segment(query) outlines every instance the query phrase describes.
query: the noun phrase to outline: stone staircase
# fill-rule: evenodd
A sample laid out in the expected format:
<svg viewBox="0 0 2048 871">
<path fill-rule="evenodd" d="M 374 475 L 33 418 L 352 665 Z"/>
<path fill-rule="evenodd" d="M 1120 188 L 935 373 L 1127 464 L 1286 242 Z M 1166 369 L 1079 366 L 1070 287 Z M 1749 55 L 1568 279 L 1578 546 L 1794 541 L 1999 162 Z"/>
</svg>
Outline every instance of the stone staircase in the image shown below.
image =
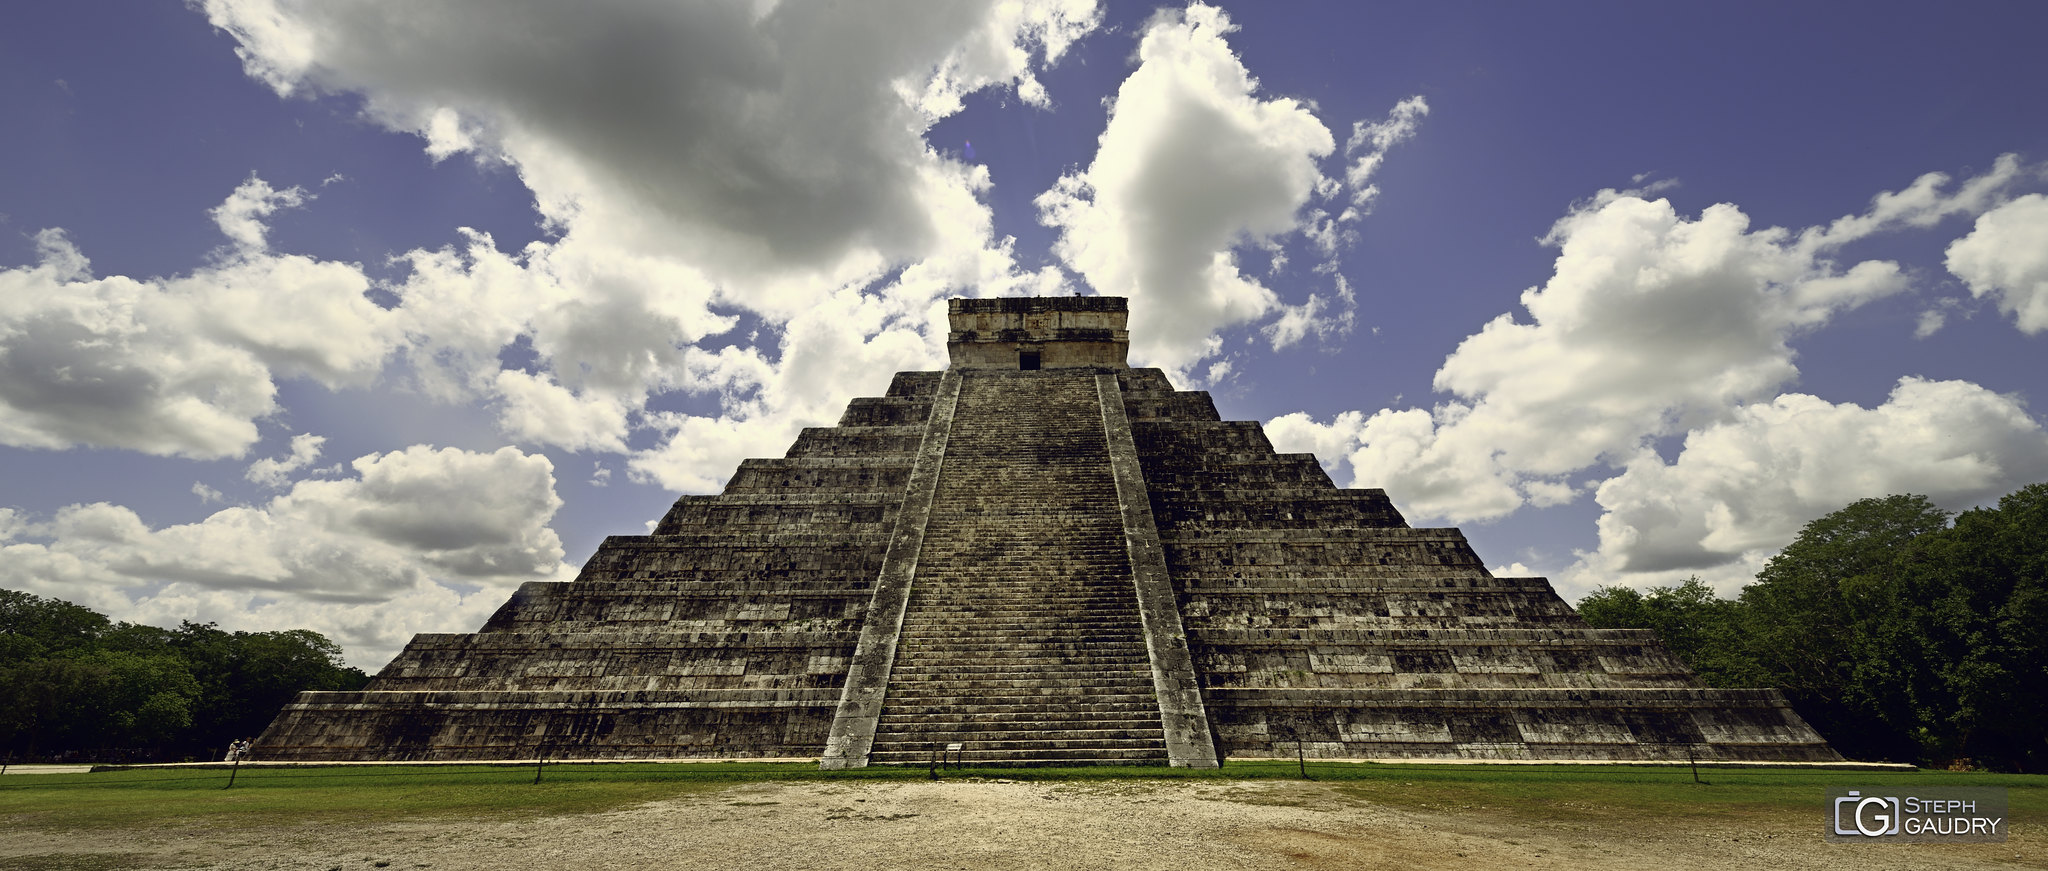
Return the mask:
<svg viewBox="0 0 2048 871">
<path fill-rule="evenodd" d="M 1153 679 L 1134 595 L 1131 568 L 1092 374 L 975 373 L 964 380 L 873 749 L 874 763 L 923 763 L 947 743 L 963 745 L 955 757 L 965 763 L 1028 766 L 1167 763 L 1167 753 Z"/>
<path fill-rule="evenodd" d="M 418 635 L 362 692 L 303 692 L 257 741 L 258 758 L 274 760 L 707 759 L 816 757 L 828 771 L 880 763 L 920 765 L 950 743 L 963 763 L 1013 766 L 1142 763 L 1211 768 L 1223 757 L 1839 761 L 1776 690 L 1707 689 L 1646 630 L 1592 630 L 1539 578 L 1495 578 L 1458 529 L 1411 528 L 1383 490 L 1337 488 L 1312 455 L 1277 452 L 1257 422 L 1223 420 L 1206 392 L 1176 390 L 1160 369 L 1127 369 L 1124 299 L 1079 297 L 950 301 L 949 371 L 897 373 L 884 396 L 852 399 L 837 426 L 806 428 L 783 457 L 745 460 L 720 495 L 682 495 L 649 534 L 608 537 L 572 583 L 527 583 L 476 633 Z"/>
</svg>

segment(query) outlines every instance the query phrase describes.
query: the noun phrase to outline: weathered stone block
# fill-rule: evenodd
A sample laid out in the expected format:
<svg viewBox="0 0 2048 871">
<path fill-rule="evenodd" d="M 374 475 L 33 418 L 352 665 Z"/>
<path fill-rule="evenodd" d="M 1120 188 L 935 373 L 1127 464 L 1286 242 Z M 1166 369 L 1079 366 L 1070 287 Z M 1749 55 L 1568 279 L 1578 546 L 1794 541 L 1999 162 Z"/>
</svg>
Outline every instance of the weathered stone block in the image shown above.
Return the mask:
<svg viewBox="0 0 2048 871">
<path fill-rule="evenodd" d="M 1383 490 L 1336 488 L 1313 455 L 1276 453 L 1257 422 L 1223 421 L 1208 393 L 1175 390 L 1161 370 L 1126 368 L 1126 304 L 1117 298 L 951 300 L 948 372 L 898 372 L 884 396 L 850 400 L 838 426 L 805 429 L 783 457 L 745 460 L 718 496 L 681 496 L 650 534 L 608 537 L 572 583 L 525 583 L 475 634 L 420 634 L 360 693 L 303 693 L 257 742 L 268 759 L 395 759 L 823 757 L 826 768 L 925 760 L 934 744 L 961 743 L 966 761 L 1017 765 L 1133 762 L 1212 765 L 1219 755 L 1360 758 L 1829 760 L 1837 757 L 1774 691 L 1706 690 L 1648 632 L 1589 629 L 1541 578 L 1494 578 L 1457 529 L 1411 529 Z"/>
</svg>

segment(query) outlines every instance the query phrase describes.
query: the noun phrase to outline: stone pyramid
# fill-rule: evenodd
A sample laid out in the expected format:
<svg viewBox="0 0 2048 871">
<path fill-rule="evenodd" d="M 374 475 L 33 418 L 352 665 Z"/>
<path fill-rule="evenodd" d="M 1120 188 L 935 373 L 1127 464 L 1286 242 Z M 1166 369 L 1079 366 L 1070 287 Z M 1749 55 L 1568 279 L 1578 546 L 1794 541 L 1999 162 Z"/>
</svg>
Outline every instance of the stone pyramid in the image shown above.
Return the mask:
<svg viewBox="0 0 2048 871">
<path fill-rule="evenodd" d="M 745 460 L 720 496 L 682 496 L 650 535 L 609 537 L 572 583 L 527 583 L 475 634 L 420 634 L 360 693 L 304 692 L 258 740 L 258 758 L 296 760 L 434 760 L 536 758 L 812 758 L 828 769 L 927 761 L 937 751 L 969 763 L 1217 765 L 1221 757 L 1385 758 L 1838 760 L 1775 690 L 1706 689 L 1646 631 L 1589 629 L 1541 578 L 1494 578 L 1456 529 L 1411 529 L 1380 489 L 1336 489 L 1312 454 L 1276 454 L 1257 423 L 1222 421 L 1206 392 L 1175 390 L 1160 370 L 1128 368 L 1123 298 L 953 299 L 947 371 L 898 373 L 885 397 L 853 399 L 837 427 L 806 429 L 783 458 Z"/>
</svg>

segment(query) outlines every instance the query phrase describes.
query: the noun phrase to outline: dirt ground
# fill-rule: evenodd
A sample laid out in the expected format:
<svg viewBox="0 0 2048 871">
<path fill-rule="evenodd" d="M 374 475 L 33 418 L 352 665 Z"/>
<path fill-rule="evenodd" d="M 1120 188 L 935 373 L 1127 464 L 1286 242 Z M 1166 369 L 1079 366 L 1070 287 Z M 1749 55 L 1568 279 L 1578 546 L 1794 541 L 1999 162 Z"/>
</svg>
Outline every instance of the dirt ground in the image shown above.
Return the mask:
<svg viewBox="0 0 2048 871">
<path fill-rule="evenodd" d="M 1329 785 L 1299 781 L 1213 782 L 1145 781 L 1058 783 L 943 781 L 749 784 L 605 813 L 508 821 L 403 822 L 363 827 L 308 825 L 256 828 L 161 827 L 144 833 L 0 832 L 0 869 L 437 869 L 571 868 L 576 869 L 1146 869 L 1572 869 L 1807 868 L 1876 871 L 1881 869 L 2045 867 L 2041 834 L 2023 831 L 2005 844 L 1835 845 L 1821 841 L 1817 813 L 1755 829 L 1713 821 L 1624 821 L 1602 826 L 1521 823 L 1501 813 L 1416 811 L 1366 803 Z"/>
</svg>

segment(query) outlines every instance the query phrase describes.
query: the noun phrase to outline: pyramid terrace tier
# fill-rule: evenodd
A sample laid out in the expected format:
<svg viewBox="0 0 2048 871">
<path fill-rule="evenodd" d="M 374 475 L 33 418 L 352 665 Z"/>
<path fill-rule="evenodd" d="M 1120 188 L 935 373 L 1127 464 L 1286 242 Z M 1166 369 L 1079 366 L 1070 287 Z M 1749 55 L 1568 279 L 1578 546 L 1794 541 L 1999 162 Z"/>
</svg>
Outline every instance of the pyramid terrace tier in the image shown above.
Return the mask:
<svg viewBox="0 0 2048 871">
<path fill-rule="evenodd" d="M 1438 690 L 1216 689 L 1208 694 L 1220 750 L 1234 758 L 1312 757 L 1350 759 L 1681 760 L 1764 762 L 1830 762 L 1842 759 L 1774 691 L 1682 687 L 1633 689 L 1527 688 Z"/>
<path fill-rule="evenodd" d="M 788 457 L 862 457 L 876 454 L 905 455 L 916 451 L 924 433 L 922 426 L 900 425 L 896 426 L 812 427 L 803 429 L 788 453 Z"/>
<path fill-rule="evenodd" d="M 731 577 L 735 578 L 776 577 L 785 572 L 841 572 L 851 576 L 871 577 L 889 540 L 885 532 L 868 530 L 818 533 L 736 529 L 719 532 L 681 532 L 665 535 L 608 537 L 579 573 L 579 581 L 672 580 L 687 578 Z"/>
<path fill-rule="evenodd" d="M 596 631 L 523 631 L 419 635 L 368 685 L 370 690 L 600 690 L 837 688 L 856 637 L 850 630 L 796 631 L 785 624 L 771 629 L 693 629 L 687 626 L 634 630 L 608 626 Z"/>
<path fill-rule="evenodd" d="M 1232 628 L 1287 629 L 1345 628 L 1412 629 L 1499 628 L 1577 628 L 1583 625 L 1541 579 L 1509 579 L 1460 587 L 1442 585 L 1471 579 L 1387 578 L 1380 579 L 1296 577 L 1292 585 L 1276 578 L 1247 580 L 1233 577 L 1217 579 L 1182 578 L 1187 593 L 1182 604 L 1184 622 L 1191 632 Z"/>
<path fill-rule="evenodd" d="M 868 581 L 841 573 L 765 572 L 753 579 L 720 578 L 712 581 L 583 581 L 572 584 L 537 582 L 526 584 L 485 625 L 483 632 L 520 631 L 596 631 L 606 627 L 700 631 L 781 629 L 793 623 L 808 628 L 857 631 L 869 596 Z"/>
<path fill-rule="evenodd" d="M 1422 629 L 1376 630 L 1354 629 L 1191 628 L 1190 641 L 1206 687 L 1211 689 L 1334 688 L 1386 689 L 1521 688 L 1666 688 L 1695 686 L 1694 675 L 1646 630 L 1540 629 Z"/>
<path fill-rule="evenodd" d="M 1365 575 L 1422 569 L 1474 577 L 1488 577 L 1483 563 L 1457 529 L 1376 528 L 1372 529 L 1237 528 L 1161 531 L 1160 538 L 1177 573 L 1184 571 L 1212 571 L 1224 568 L 1239 572 L 1256 573 L 1268 570 L 1323 568 Z"/>
<path fill-rule="evenodd" d="M 912 468 L 912 457 L 799 457 L 744 460 L 723 491 L 727 497 L 751 494 L 791 496 L 830 496 L 842 494 L 868 494 L 890 496 L 899 502 Z"/>
<path fill-rule="evenodd" d="M 1154 509 L 1162 535 L 1199 530 L 1385 528 L 1399 528 L 1406 524 L 1382 490 L 1296 487 L 1277 484 L 1262 487 L 1257 480 L 1228 481 L 1231 489 L 1217 486 L 1190 489 L 1159 486 L 1152 489 Z"/>
<path fill-rule="evenodd" d="M 1334 488 L 1325 470 L 1312 454 L 1246 452 L 1238 459 L 1225 461 L 1220 457 L 1205 465 L 1186 467 L 1168 467 L 1159 463 L 1146 470 L 1147 486 L 1156 494 L 1162 491 L 1205 493 L 1224 491 L 1241 492 L 1274 488 L 1294 490 L 1326 491 Z"/>
<path fill-rule="evenodd" d="M 838 690 L 802 688 L 761 690 L 729 689 L 634 691 L 466 691 L 306 692 L 288 705 L 258 743 L 260 759 L 285 761 L 423 761 L 557 758 L 580 759 L 767 758 L 814 757 L 830 726 Z"/>
<path fill-rule="evenodd" d="M 1592 630 L 1539 578 L 1495 578 L 1458 529 L 1411 529 L 1384 490 L 1338 488 L 1313 455 L 1277 452 L 1258 422 L 1223 420 L 1207 392 L 1176 390 L 1161 370 L 1126 368 L 1123 300 L 1090 297 L 951 301 L 951 370 L 897 373 L 884 395 L 851 399 L 835 426 L 805 428 L 783 456 L 744 460 L 718 495 L 682 495 L 648 534 L 609 537 L 570 583 L 526 583 L 474 634 L 420 635 L 361 693 L 304 693 L 257 743 L 270 759 L 412 759 L 820 757 L 825 768 L 927 763 L 944 746 L 969 765 L 1214 764 L 1221 755 L 1381 758 L 1834 760 L 1834 753 L 1774 692 L 1707 689 L 1647 631 Z"/>
<path fill-rule="evenodd" d="M 796 493 L 730 493 L 714 496 L 686 496 L 678 499 L 657 527 L 656 535 L 673 535 L 722 531 L 771 533 L 800 528 L 814 534 L 830 530 L 842 530 L 848 533 L 886 533 L 895 521 L 895 513 L 901 502 L 900 493 L 873 491 L 817 491 Z"/>
</svg>

